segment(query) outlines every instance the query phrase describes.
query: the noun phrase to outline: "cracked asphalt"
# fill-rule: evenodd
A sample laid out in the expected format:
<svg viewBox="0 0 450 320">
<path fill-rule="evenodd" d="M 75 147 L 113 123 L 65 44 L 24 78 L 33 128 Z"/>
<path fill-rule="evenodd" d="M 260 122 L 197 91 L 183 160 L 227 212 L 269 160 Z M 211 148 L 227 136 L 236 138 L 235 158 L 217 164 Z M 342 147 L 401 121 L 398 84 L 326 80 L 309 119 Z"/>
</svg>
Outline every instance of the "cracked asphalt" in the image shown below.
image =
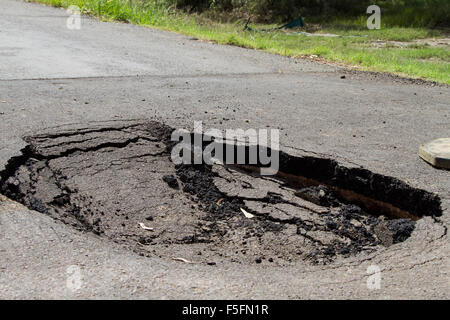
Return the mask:
<svg viewBox="0 0 450 320">
<path fill-rule="evenodd" d="M 206 128 L 276 128 L 281 130 L 280 144 L 283 150 L 297 156 L 313 156 L 334 159 L 346 167 L 363 167 L 377 173 L 398 178 L 412 186 L 437 194 L 441 199 L 442 217 L 425 217 L 417 221 L 414 232 L 406 241 L 349 257 L 341 257 L 326 265 L 314 265 L 302 260 L 283 265 L 267 263 L 243 264 L 224 260 L 214 265 L 184 263 L 162 256 L 142 256 L 104 237 L 77 229 L 2 196 L 0 200 L 0 298 L 64 298 L 211 299 L 339 299 L 343 298 L 406 299 L 448 299 L 450 290 L 448 225 L 450 221 L 450 172 L 432 168 L 417 156 L 419 144 L 450 135 L 450 92 L 448 87 L 390 76 L 344 70 L 337 67 L 277 56 L 255 51 L 194 40 L 186 36 L 120 23 L 104 23 L 83 16 L 81 30 L 67 30 L 66 25 L 67 13 L 63 10 L 12 0 L 1 0 L 0 41 L 0 172 L 12 157 L 18 156 L 26 144 L 22 137 L 42 132 L 87 127 L 125 120 L 156 120 L 175 128 L 192 129 L 194 121 L 202 120 Z M 367 286 L 369 266 L 380 267 L 381 288 L 371 291 Z M 82 284 L 77 291 L 67 285 L 74 265 L 80 269 Z M 156 198 L 150 205 L 161 205 Z"/>
</svg>

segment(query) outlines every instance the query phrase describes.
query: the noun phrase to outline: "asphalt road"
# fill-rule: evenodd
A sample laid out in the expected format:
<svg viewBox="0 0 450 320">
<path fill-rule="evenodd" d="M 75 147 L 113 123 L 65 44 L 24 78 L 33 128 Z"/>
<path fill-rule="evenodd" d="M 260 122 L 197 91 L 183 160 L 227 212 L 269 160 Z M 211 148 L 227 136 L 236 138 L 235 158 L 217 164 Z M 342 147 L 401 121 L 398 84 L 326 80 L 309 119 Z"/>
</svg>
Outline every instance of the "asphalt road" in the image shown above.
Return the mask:
<svg viewBox="0 0 450 320">
<path fill-rule="evenodd" d="M 90 233 L 83 233 L 3 197 L 0 201 L 0 298 L 132 298 L 155 299 L 186 298 L 265 298 L 269 299 L 342 298 L 428 298 L 448 299 L 450 295 L 448 226 L 450 222 L 450 172 L 433 169 L 416 155 L 419 145 L 432 139 L 450 136 L 450 89 L 388 76 L 346 71 L 338 68 L 239 48 L 198 41 L 185 36 L 119 23 L 106 23 L 83 17 L 80 31 L 66 29 L 67 13 L 63 10 L 11 0 L 0 0 L 0 43 L 0 169 L 26 145 L 21 138 L 25 135 L 60 126 L 82 126 L 98 121 L 133 119 L 156 119 L 176 128 L 192 128 L 194 120 L 201 120 L 209 128 L 280 128 L 282 149 L 297 155 L 318 155 L 335 159 L 344 165 L 359 166 L 406 181 L 413 186 L 437 193 L 442 199 L 443 216 L 436 220 L 429 217 L 420 219 L 412 236 L 402 243 L 323 266 L 314 266 L 302 261 L 283 267 L 275 267 L 268 263 L 244 265 L 224 263 L 213 266 L 186 263 L 153 257 L 142 257 L 123 247 Z M 372 291 L 367 285 L 369 266 L 377 266 L 382 271 L 380 288 Z M 72 281 L 79 271 L 80 279 Z"/>
</svg>

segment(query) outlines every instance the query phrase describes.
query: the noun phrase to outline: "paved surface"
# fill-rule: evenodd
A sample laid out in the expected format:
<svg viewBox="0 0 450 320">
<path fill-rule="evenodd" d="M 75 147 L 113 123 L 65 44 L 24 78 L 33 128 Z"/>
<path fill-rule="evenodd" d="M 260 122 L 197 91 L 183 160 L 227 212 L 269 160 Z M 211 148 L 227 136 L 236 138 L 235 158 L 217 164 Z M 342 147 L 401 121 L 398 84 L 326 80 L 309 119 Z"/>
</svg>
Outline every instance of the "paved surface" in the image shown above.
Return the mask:
<svg viewBox="0 0 450 320">
<path fill-rule="evenodd" d="M 413 235 L 403 243 L 324 266 L 312 266 L 300 261 L 287 267 L 275 267 L 268 264 L 253 265 L 223 264 L 212 266 L 189 264 L 165 259 L 141 257 L 122 247 L 89 233 L 83 233 L 5 198 L 0 199 L 0 298 L 11 298 L 301 298 L 450 298 L 449 241 L 447 230 L 450 220 L 450 172 L 432 168 L 417 156 L 419 144 L 450 134 L 450 90 L 446 87 L 431 86 L 384 76 L 348 72 L 335 68 L 243 49 L 192 40 L 185 36 L 123 24 L 105 23 L 83 17 L 82 30 L 69 30 L 65 27 L 67 15 L 63 10 L 10 0 L 0 0 L 0 43 L 0 169 L 25 146 L 21 136 L 61 125 L 82 125 L 88 122 L 121 119 L 159 119 L 171 126 L 191 128 L 194 120 L 202 120 L 208 128 L 278 128 L 282 130 L 281 143 L 284 149 L 294 154 L 317 154 L 336 159 L 343 164 L 364 167 L 376 172 L 400 178 L 414 186 L 438 193 L 442 200 L 443 216 L 436 220 L 428 217 L 420 220 Z M 376 264 L 381 270 L 381 289 L 369 291 L 367 268 Z M 74 277 L 72 265 L 80 267 L 82 284 L 79 290 L 70 290 L 67 285 Z"/>
</svg>

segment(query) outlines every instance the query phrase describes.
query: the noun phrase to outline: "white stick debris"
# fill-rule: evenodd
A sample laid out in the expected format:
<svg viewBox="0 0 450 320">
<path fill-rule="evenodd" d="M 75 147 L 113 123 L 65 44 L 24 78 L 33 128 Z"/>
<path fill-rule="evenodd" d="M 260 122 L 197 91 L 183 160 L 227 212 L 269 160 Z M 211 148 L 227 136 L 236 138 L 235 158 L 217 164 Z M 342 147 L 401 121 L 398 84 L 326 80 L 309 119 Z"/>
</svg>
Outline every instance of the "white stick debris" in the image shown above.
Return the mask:
<svg viewBox="0 0 450 320">
<path fill-rule="evenodd" d="M 143 223 L 139 223 L 140 227 L 145 230 L 149 231 L 153 231 L 153 228 L 149 227 L 148 227 Z"/>
<path fill-rule="evenodd" d="M 254 216 L 254 215 L 241 208 L 242 209 L 240 209 L 245 216 L 245 217 L 250 219 L 255 217 Z"/>
<path fill-rule="evenodd" d="M 171 259 L 173 259 L 173 260 L 182 262 L 190 264 L 194 264 L 194 262 L 188 260 L 183 258 L 175 257 Z"/>
</svg>

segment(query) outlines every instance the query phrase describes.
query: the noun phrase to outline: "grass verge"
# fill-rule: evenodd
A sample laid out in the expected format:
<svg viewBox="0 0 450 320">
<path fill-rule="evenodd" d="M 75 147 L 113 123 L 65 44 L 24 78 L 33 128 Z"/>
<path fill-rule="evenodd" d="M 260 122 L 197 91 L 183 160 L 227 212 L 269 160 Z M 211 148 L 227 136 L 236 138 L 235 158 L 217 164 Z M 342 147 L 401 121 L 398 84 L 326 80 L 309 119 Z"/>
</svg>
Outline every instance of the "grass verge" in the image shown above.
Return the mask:
<svg viewBox="0 0 450 320">
<path fill-rule="evenodd" d="M 60 7 L 78 6 L 83 14 L 95 16 L 107 21 L 120 21 L 163 29 L 189 35 L 204 40 L 210 40 L 222 44 L 228 44 L 266 51 L 272 53 L 294 57 L 307 57 L 350 66 L 355 69 L 389 73 L 412 78 L 419 78 L 445 84 L 450 84 L 450 53 L 449 46 L 435 46 L 417 39 L 443 37 L 442 32 L 423 28 L 406 28 L 382 26 L 381 30 L 367 30 L 364 17 L 350 21 L 340 20 L 316 29 L 314 34 L 327 33 L 340 35 L 335 37 L 308 36 L 300 33 L 279 31 L 269 32 L 257 32 L 243 31 L 243 23 L 217 23 L 203 16 L 185 14 L 163 6 L 156 1 L 146 0 L 27 0 Z M 253 25 L 253 29 L 269 29 L 271 25 Z"/>
</svg>

